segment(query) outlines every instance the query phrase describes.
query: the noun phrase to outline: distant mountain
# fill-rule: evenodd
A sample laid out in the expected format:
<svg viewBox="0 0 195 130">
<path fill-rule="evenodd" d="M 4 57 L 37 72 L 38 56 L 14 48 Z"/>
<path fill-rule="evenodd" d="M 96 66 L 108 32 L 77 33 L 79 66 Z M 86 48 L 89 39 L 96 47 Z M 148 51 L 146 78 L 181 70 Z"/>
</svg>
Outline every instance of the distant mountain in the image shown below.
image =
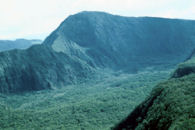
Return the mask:
<svg viewBox="0 0 195 130">
<path fill-rule="evenodd" d="M 173 74 L 172 78 L 165 82 L 161 83 L 155 87 L 150 95 L 143 103 L 138 106 L 134 110 L 127 118 L 117 125 L 114 129 L 117 130 L 124 130 L 122 129 L 131 130 L 156 130 L 160 130 L 171 129 L 169 130 L 182 129 L 191 130 L 195 128 L 195 110 L 194 112 L 195 104 L 195 99 L 194 95 L 195 89 L 195 57 L 192 57 L 191 59 L 179 65 L 179 66 Z"/>
<path fill-rule="evenodd" d="M 160 68 L 164 68 L 171 67 L 183 61 L 188 57 L 195 47 L 195 21 L 189 20 L 167 19 L 162 18 L 140 17 L 125 17 L 117 16 L 101 12 L 82 12 L 77 14 L 70 16 L 53 32 L 45 40 L 42 45 L 34 46 L 26 50 L 17 50 L 0 53 L 0 92 L 6 93 L 39 90 L 49 88 L 63 87 L 68 84 L 77 83 L 90 79 L 100 71 L 104 72 L 105 69 L 113 71 L 120 71 L 133 73 L 144 69 L 153 66 Z"/>
<path fill-rule="evenodd" d="M 42 42 L 41 40 L 35 39 L 31 40 L 21 39 L 16 39 L 15 41 L 7 40 L 0 40 L 0 52 L 2 51 L 6 51 L 16 49 L 26 49 L 35 44 L 41 44 Z"/>
</svg>

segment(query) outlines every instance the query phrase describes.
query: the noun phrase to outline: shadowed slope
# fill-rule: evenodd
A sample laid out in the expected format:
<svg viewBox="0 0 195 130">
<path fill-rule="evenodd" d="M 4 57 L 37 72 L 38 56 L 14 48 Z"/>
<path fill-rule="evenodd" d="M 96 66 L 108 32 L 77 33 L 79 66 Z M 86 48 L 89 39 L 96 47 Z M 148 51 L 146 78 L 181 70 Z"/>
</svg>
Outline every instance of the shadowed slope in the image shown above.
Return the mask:
<svg viewBox="0 0 195 130">
<path fill-rule="evenodd" d="M 88 79 L 90 74 L 91 77 L 93 72 L 92 68 L 78 61 L 73 59 L 66 55 L 62 53 L 56 53 L 50 48 L 46 46 L 41 45 L 37 45 L 25 50 L 21 51 L 17 50 L 1 53 L 0 54 L 0 92 L 4 93 L 17 92 L 29 91 L 36 90 L 47 89 L 61 87 L 65 85 L 70 84 L 81 82 Z"/>
<path fill-rule="evenodd" d="M 115 130 L 120 130 L 125 129 L 130 130 L 139 129 L 137 130 L 144 129 L 151 130 L 156 129 L 160 130 L 171 129 L 169 130 L 176 129 L 194 129 L 195 127 L 195 109 L 194 111 L 195 105 L 195 75 L 194 70 L 195 66 L 194 57 L 192 57 L 192 58 L 184 63 L 180 64 L 178 68 L 174 73 L 172 78 L 165 82 L 161 83 L 155 87 L 149 97 L 141 104 L 123 121 L 115 127 Z"/>
<path fill-rule="evenodd" d="M 93 63 L 99 67 L 104 68 L 104 67 L 109 68 L 116 70 L 124 70 L 132 72 L 142 69 L 148 66 L 167 65 L 175 65 L 185 60 L 187 56 L 189 56 L 191 51 L 195 48 L 195 30 L 195 22 L 188 20 L 166 19 L 161 18 L 141 17 L 124 17 L 112 15 L 100 12 L 82 12 L 75 15 L 69 17 L 60 25 L 58 29 L 53 32 L 50 37 L 47 38 L 44 43 L 49 44 L 57 51 L 66 44 L 69 44 L 69 42 L 74 43 L 85 50 L 85 57 L 92 59 Z"/>
</svg>

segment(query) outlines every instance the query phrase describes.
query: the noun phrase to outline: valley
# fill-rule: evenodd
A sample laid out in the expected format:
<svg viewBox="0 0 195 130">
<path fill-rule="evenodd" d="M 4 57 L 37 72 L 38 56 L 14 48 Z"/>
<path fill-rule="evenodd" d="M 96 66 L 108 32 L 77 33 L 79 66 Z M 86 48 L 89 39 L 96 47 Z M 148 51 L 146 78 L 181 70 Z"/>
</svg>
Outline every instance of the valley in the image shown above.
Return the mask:
<svg viewBox="0 0 195 130">
<path fill-rule="evenodd" d="M 192 124 L 194 120 L 193 104 L 194 80 L 194 74 L 195 22 L 194 20 L 171 19 L 154 17 L 127 17 L 109 14 L 104 12 L 88 11 L 84 11 L 67 17 L 40 45 L 37 44 L 25 49 L 16 49 L 0 52 L 0 129 L 19 129 L 23 130 L 44 129 L 87 130 L 132 129 L 156 129 L 181 128 L 188 128 L 186 124 Z M 178 117 L 182 120 L 175 121 Z M 184 108 L 181 104 L 188 106 Z"/>
<path fill-rule="evenodd" d="M 88 83 L 77 85 L 70 85 L 59 89 L 53 90 L 43 90 L 35 92 L 16 94 L 3 95 L 2 93 L 0 96 L 1 107 L 0 118 L 0 129 L 8 129 L 12 128 L 19 129 L 60 129 L 72 130 L 89 129 L 103 129 L 108 130 L 128 115 L 137 105 L 143 101 L 146 96 L 148 96 L 153 87 L 159 82 L 167 79 L 172 71 L 173 70 L 162 70 L 152 72 L 150 71 L 140 72 L 136 74 L 121 74 L 117 76 L 106 74 L 103 81 L 101 80 L 91 81 Z"/>
</svg>

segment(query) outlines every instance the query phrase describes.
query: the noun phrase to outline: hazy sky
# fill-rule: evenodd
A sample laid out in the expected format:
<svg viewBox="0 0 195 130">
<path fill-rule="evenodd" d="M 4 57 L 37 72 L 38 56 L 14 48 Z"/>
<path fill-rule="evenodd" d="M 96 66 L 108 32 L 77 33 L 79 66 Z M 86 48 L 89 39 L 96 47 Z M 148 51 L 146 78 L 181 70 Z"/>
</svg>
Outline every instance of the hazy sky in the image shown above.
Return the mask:
<svg viewBox="0 0 195 130">
<path fill-rule="evenodd" d="M 30 39 L 35 38 L 39 38 L 43 39 L 51 32 L 58 27 L 58 26 L 65 18 L 71 14 L 74 14 L 81 11 L 103 11 L 108 12 L 113 14 L 117 14 L 125 16 L 156 16 L 161 17 L 174 18 L 195 19 L 195 0 L 0 0 L 0 39 L 6 39 L 25 38 Z"/>
</svg>

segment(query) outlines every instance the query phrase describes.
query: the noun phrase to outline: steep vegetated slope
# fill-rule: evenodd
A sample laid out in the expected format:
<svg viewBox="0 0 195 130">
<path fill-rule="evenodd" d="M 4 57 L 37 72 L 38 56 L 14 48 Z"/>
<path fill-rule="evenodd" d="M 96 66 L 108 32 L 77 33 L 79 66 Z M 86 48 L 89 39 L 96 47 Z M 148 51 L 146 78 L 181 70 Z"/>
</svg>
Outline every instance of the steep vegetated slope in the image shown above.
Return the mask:
<svg viewBox="0 0 195 130">
<path fill-rule="evenodd" d="M 16 39 L 15 41 L 7 40 L 0 40 L 0 51 L 4 51 L 16 49 L 26 49 L 35 44 L 40 44 L 43 42 L 40 40 L 36 39 L 32 40 L 20 39 Z"/>
<path fill-rule="evenodd" d="M 142 17 L 138 18 L 132 17 L 124 17 L 112 15 L 100 12 L 83 12 L 69 17 L 45 40 L 43 45 L 36 46 L 23 51 L 13 51 L 2 53 L 0 53 L 0 92 L 20 92 L 26 90 L 38 90 L 42 89 L 62 86 L 74 82 L 80 82 L 84 79 L 92 78 L 92 72 L 101 69 L 109 69 L 115 71 L 136 72 L 150 66 L 155 66 L 161 68 L 169 66 L 170 67 L 184 60 L 190 53 L 195 46 L 195 21 L 170 19 Z"/>
<path fill-rule="evenodd" d="M 178 70 L 177 68 L 172 77 L 172 78 L 165 82 L 161 83 L 155 87 L 149 97 L 141 104 L 123 121 L 115 127 L 116 130 L 120 130 L 125 129 L 132 130 L 136 129 L 138 130 L 143 129 L 152 130 L 156 129 L 160 130 L 171 129 L 169 130 L 182 129 L 190 130 L 195 129 L 195 92 L 195 70 L 194 72 L 195 66 L 195 61 L 193 56 L 191 59 L 179 65 Z"/>
<path fill-rule="evenodd" d="M 179 78 L 184 76 L 187 75 L 194 73 L 195 73 L 195 53 L 190 56 L 192 56 L 191 59 L 190 59 L 185 62 L 180 64 L 175 72 L 174 72 L 172 77 L 175 78 Z"/>
<path fill-rule="evenodd" d="M 72 84 L 76 83 L 80 81 L 87 80 L 87 76 L 88 77 L 92 75 L 93 71 L 89 66 L 82 63 L 62 53 L 56 53 L 50 48 L 46 46 L 42 45 L 37 45 L 25 50 L 21 51 L 17 50 L 10 51 L 8 52 L 0 53 L 0 90 L 2 93 L 19 92 L 45 89 L 58 88 L 68 84 Z"/>
</svg>

